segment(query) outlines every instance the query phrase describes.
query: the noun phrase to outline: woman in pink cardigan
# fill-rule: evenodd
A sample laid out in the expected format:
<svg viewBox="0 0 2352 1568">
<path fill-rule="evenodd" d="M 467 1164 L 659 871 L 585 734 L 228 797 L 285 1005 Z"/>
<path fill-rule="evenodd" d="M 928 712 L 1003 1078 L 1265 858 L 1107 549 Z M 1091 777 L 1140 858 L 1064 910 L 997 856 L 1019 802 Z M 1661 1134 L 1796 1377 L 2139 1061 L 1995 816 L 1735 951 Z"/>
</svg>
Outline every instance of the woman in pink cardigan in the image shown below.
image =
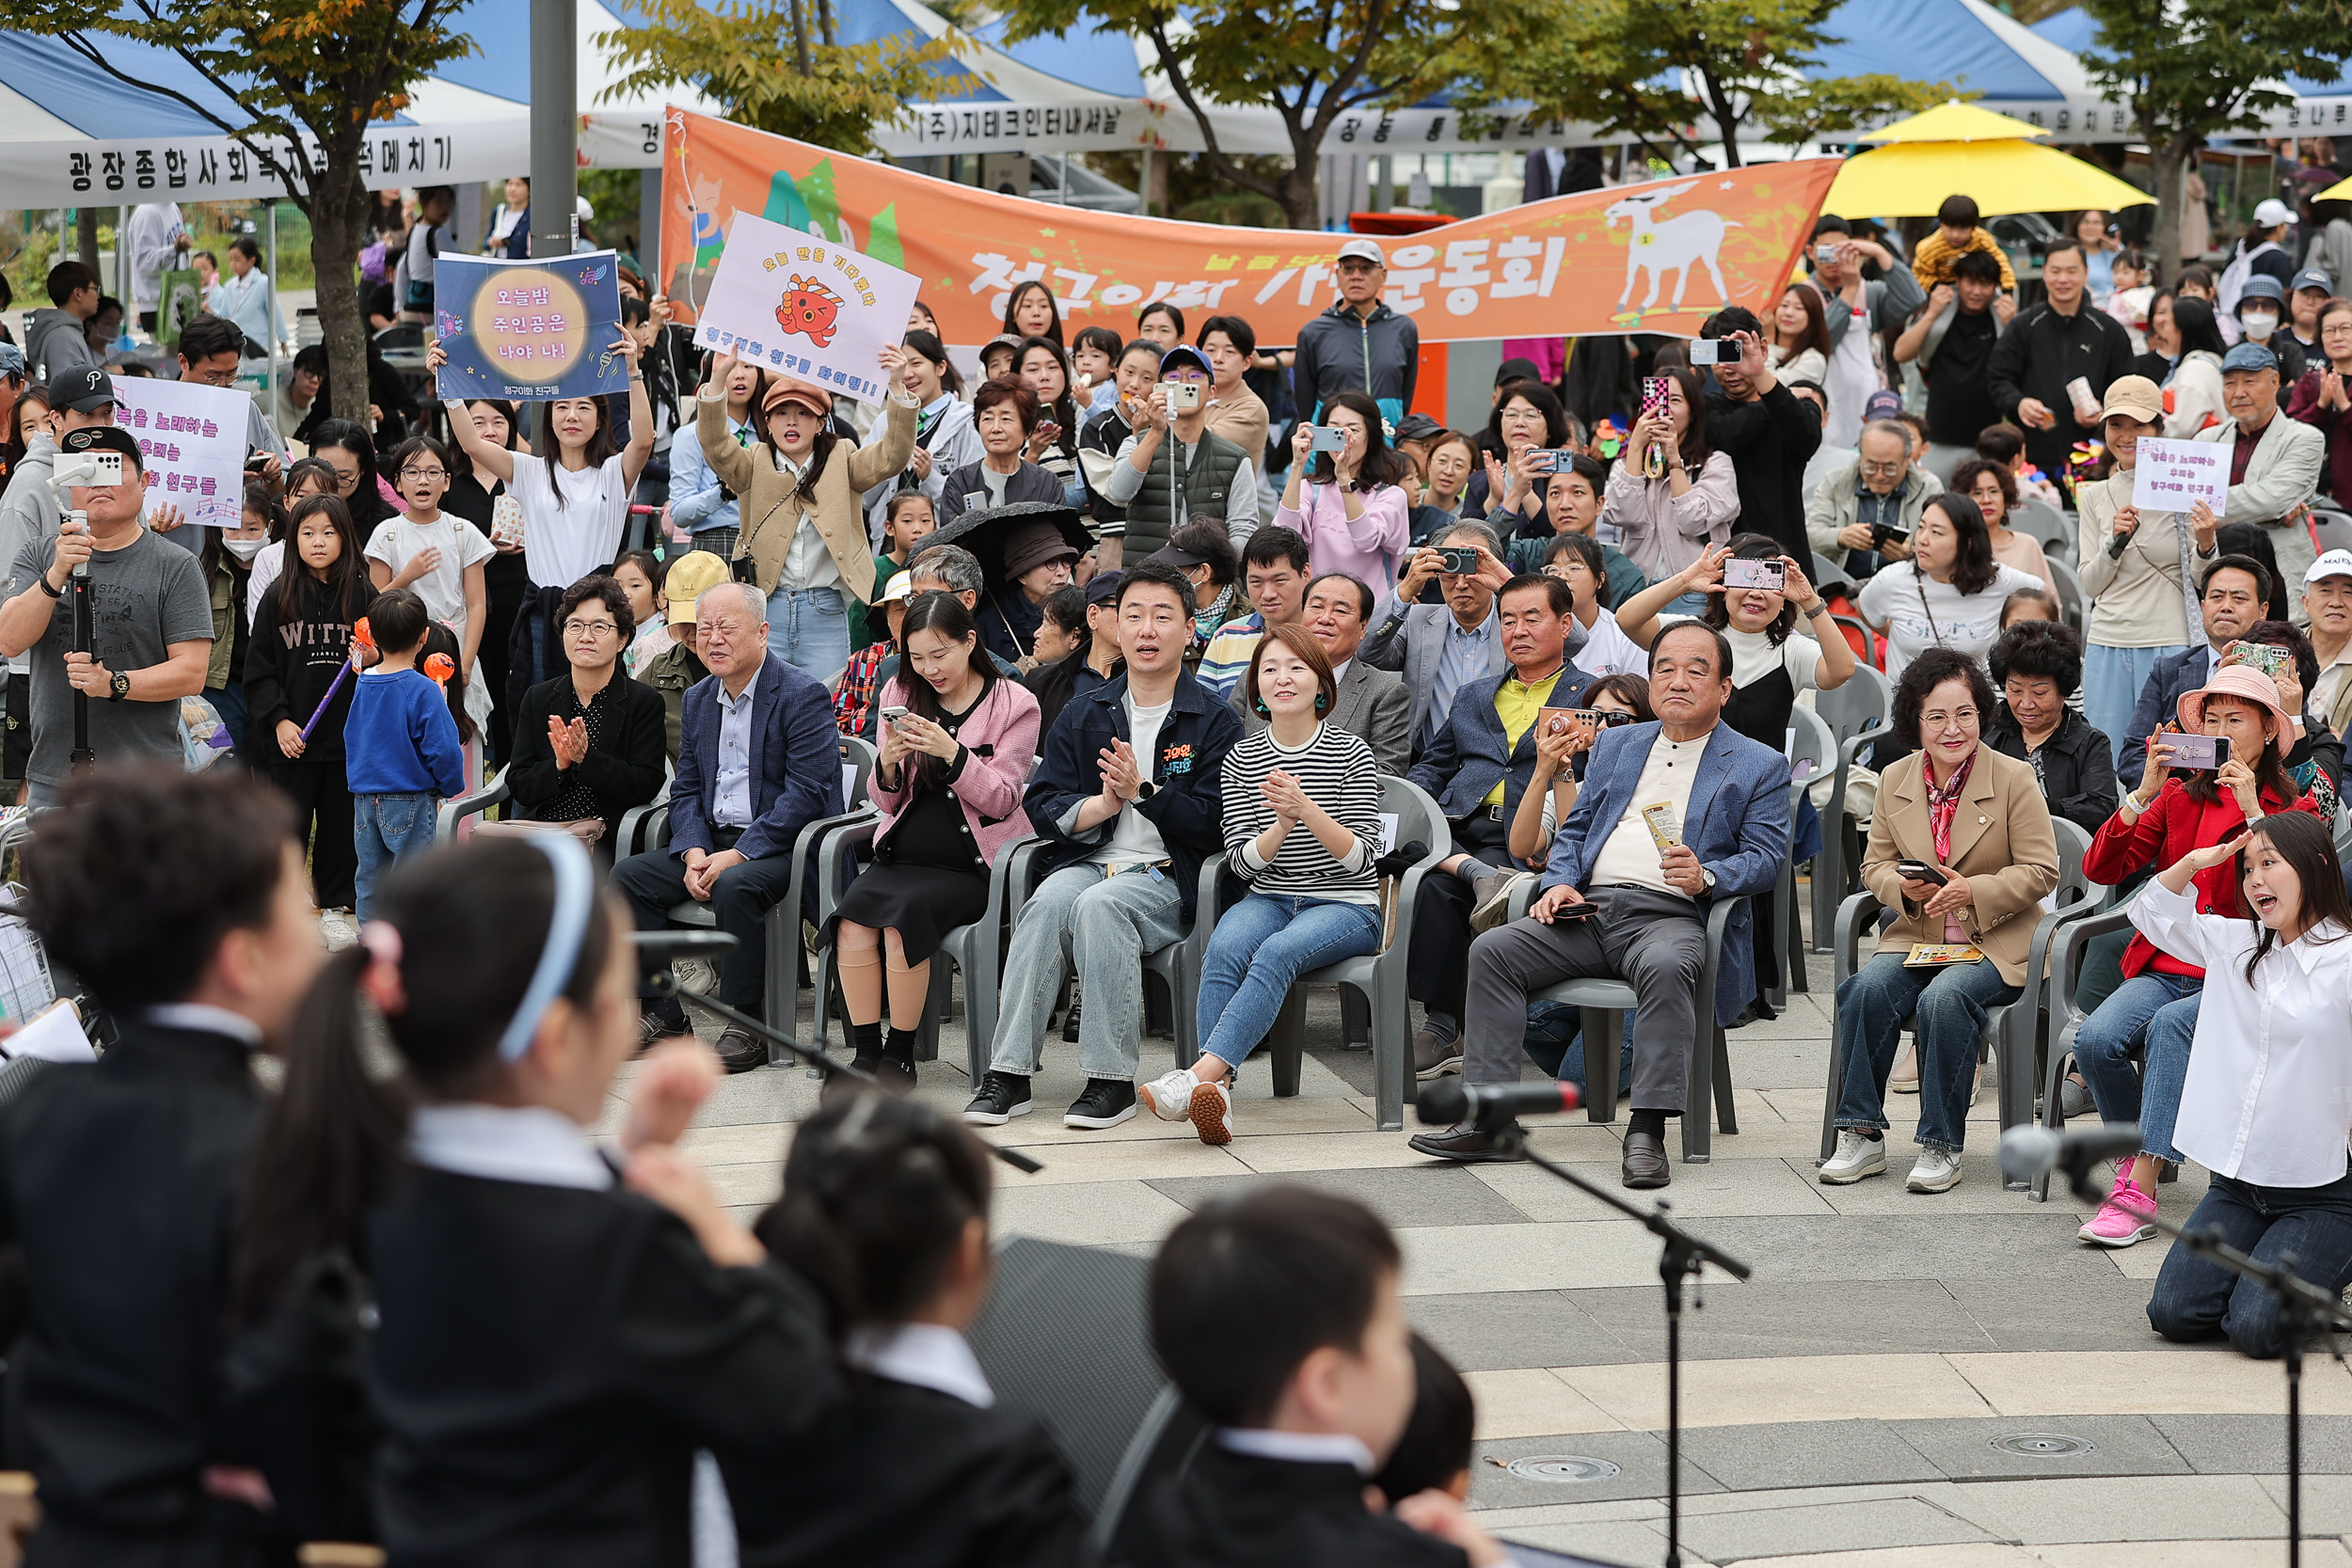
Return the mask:
<svg viewBox="0 0 2352 1568">
<path fill-rule="evenodd" d="M 1707 436 L 1707 405 L 1695 374 L 1686 369 L 1667 371 L 1668 414 L 1664 420 L 1645 415 L 1636 420 L 1607 483 L 1599 527 L 1605 539 L 1612 524 L 1622 531 L 1620 548 L 1655 583 L 1677 575 L 1699 559 L 1708 546 L 1726 542 L 1741 510 L 1731 459 L 1709 450 Z M 1675 613 L 1699 614 L 1706 609 L 1705 594 L 1692 594 L 1664 608 Z M 1645 478 L 1645 456 L 1654 444 L 1662 455 L 1662 477 Z"/>
<path fill-rule="evenodd" d="M 1343 573 L 1370 584 L 1377 596 L 1392 590 L 1408 552 L 1408 499 L 1402 483 L 1410 471 L 1409 459 L 1388 446 L 1378 406 L 1360 392 L 1342 392 L 1324 404 L 1325 419 L 1344 436 L 1342 451 L 1310 455 L 1314 427 L 1302 422 L 1293 435 L 1294 459 L 1274 523 L 1294 529 L 1307 541 L 1312 574 Z"/>
<path fill-rule="evenodd" d="M 973 615 L 955 594 L 929 591 L 909 601 L 900 630 L 902 670 L 879 692 L 882 747 L 866 790 L 884 816 L 875 834 L 872 864 L 854 879 L 843 898 L 833 932 L 854 1061 L 894 1091 L 914 1087 L 914 1049 L 929 990 L 930 964 L 946 932 L 985 916 L 991 864 L 1008 843 L 1031 832 L 1021 802 L 1039 738 L 1039 704 L 1020 682 L 1000 677 L 992 660 L 980 654 Z M 890 1026 L 886 1039 L 881 1031 L 886 990 Z"/>
</svg>

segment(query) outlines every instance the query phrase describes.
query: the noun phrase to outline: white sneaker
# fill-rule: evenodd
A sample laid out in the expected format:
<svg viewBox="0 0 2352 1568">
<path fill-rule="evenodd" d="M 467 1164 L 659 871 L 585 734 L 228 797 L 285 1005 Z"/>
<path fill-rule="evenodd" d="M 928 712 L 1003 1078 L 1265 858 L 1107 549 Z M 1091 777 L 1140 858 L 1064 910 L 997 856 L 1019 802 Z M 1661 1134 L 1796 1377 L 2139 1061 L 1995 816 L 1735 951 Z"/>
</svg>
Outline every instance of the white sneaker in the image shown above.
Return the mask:
<svg viewBox="0 0 2352 1568">
<path fill-rule="evenodd" d="M 1176 1069 L 1143 1085 L 1142 1098 L 1147 1107 L 1160 1119 L 1175 1121 L 1188 1119 L 1194 1092 L 1200 1083 L 1190 1069 Z"/>
<path fill-rule="evenodd" d="M 1887 1168 L 1884 1137 L 1870 1138 L 1857 1129 L 1840 1129 L 1835 1155 L 1819 1169 L 1818 1180 L 1820 1184 L 1839 1185 L 1855 1183 L 1867 1178 L 1884 1174 Z"/>
<path fill-rule="evenodd" d="M 1958 1184 L 1962 1176 L 1962 1161 L 1959 1152 L 1923 1148 L 1906 1181 L 1907 1190 L 1913 1193 L 1931 1194 L 1947 1191 Z"/>
<path fill-rule="evenodd" d="M 1233 1136 L 1232 1094 L 1227 1081 L 1199 1084 L 1192 1093 L 1188 1109 L 1189 1117 L 1203 1144 L 1216 1146 L 1229 1145 Z"/>
<path fill-rule="evenodd" d="M 358 925 L 349 911 L 336 909 L 321 911 L 319 916 L 320 928 L 324 942 L 330 952 L 342 952 L 358 942 L 359 933 Z"/>
<path fill-rule="evenodd" d="M 681 958 L 675 960 L 672 967 L 679 990 L 700 995 L 709 995 L 715 989 L 718 976 L 716 964 L 707 958 Z"/>
</svg>

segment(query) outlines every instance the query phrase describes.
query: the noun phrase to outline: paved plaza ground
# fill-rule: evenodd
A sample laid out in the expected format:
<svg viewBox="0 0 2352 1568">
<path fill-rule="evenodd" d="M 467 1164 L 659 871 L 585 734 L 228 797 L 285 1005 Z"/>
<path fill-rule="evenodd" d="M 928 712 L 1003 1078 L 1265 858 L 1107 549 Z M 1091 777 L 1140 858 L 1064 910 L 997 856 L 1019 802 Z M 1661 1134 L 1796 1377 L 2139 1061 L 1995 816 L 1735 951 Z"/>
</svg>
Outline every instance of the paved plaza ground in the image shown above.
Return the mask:
<svg viewBox="0 0 2352 1568">
<path fill-rule="evenodd" d="M 1666 1196 L 1697 1231 L 1755 1268 L 1748 1283 L 1708 1277 L 1685 1318 L 1685 1555 L 1692 1564 L 1769 1561 L 1786 1568 L 2200 1568 L 2283 1561 L 2283 1374 L 2219 1347 L 2168 1347 L 2149 1330 L 2142 1309 L 2163 1244 L 2107 1253 L 2074 1239 L 2085 1212 L 2055 1192 L 2046 1206 L 2004 1191 L 1991 1160 L 1999 1127 L 1989 1080 L 1972 1116 L 1963 1183 L 1941 1196 L 1907 1195 L 1908 1125 L 1895 1134 L 1891 1176 L 1836 1190 L 1813 1180 L 1830 1035 L 1827 958 L 1782 1018 L 1732 1035 L 1739 1134 L 1718 1137 L 1711 1165 L 1677 1165 Z M 1399 1229 L 1413 1320 L 1465 1370 L 1480 1402 L 1473 1505 L 1505 1537 L 1634 1565 L 1664 1555 L 1663 1340 L 1656 1247 L 1647 1233 L 1529 1165 L 1451 1166 L 1412 1154 L 1403 1134 L 1374 1132 L 1369 1055 L 1340 1050 L 1336 998 L 1314 993 L 1301 1094 L 1275 1101 L 1263 1057 L 1244 1071 L 1234 1143 L 1217 1149 L 1146 1115 L 1106 1133 L 1065 1131 L 1058 1113 L 1079 1089 L 1074 1047 L 1051 1044 L 1033 1115 L 989 1134 L 1044 1162 L 1041 1175 L 1000 1170 L 997 1230 L 1145 1254 L 1195 1204 L 1248 1182 L 1290 1179 L 1360 1196 Z M 814 1108 L 817 1086 L 797 1065 L 731 1078 L 704 1114 L 690 1144 L 746 1217 L 774 1194 L 792 1123 Z M 2306 1563 L 2351 1568 L 2352 1373 L 2322 1356 L 2306 1372 Z M 1622 1130 L 1579 1117 L 1545 1122 L 1535 1148 L 1613 1184 Z M 918 1093 L 957 1111 L 967 1098 L 961 1020 L 948 1026 Z M 2164 1212 L 2185 1218 L 2203 1185 L 2196 1170 L 2161 1193 Z M 1530 1479 L 1507 1466 L 1546 1456 L 1597 1463 L 1523 1469 L 1595 1480 Z M 1164 1071 L 1173 1046 L 1146 1040 L 1146 1071 Z"/>
</svg>

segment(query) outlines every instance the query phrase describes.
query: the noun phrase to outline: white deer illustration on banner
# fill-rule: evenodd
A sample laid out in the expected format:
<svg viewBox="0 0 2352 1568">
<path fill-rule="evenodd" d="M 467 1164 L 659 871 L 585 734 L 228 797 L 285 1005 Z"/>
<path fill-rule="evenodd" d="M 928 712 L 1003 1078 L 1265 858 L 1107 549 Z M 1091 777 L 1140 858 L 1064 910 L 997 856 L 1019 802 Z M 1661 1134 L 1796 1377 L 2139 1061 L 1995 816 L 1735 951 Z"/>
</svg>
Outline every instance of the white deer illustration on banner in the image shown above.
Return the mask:
<svg viewBox="0 0 2352 1568">
<path fill-rule="evenodd" d="M 1648 290 L 1640 309 L 1645 310 L 1657 304 L 1666 270 L 1676 271 L 1677 278 L 1671 305 L 1679 309 L 1692 263 L 1704 264 L 1722 304 L 1731 303 L 1718 259 L 1725 230 L 1741 226 L 1712 210 L 1701 209 L 1657 220 L 1653 215 L 1657 209 L 1697 187 L 1694 179 L 1627 196 L 1604 210 L 1605 224 L 1613 230 L 1620 216 L 1629 220 L 1631 228 L 1626 282 L 1618 305 L 1627 306 L 1640 272 L 1648 272 Z"/>
</svg>

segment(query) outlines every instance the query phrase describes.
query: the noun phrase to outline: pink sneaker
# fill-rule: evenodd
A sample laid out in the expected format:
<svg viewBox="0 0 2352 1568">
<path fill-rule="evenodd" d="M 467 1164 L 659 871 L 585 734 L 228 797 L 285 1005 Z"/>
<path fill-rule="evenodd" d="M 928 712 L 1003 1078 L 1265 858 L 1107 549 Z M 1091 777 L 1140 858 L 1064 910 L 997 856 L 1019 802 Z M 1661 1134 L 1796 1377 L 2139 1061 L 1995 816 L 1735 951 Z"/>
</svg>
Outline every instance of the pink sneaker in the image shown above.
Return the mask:
<svg viewBox="0 0 2352 1568">
<path fill-rule="evenodd" d="M 2111 1194 L 2093 1219 L 2078 1230 L 2079 1239 L 2094 1244 L 2117 1248 L 2127 1247 L 2153 1237 L 2157 1233 L 2147 1218 L 2156 1211 L 2156 1200 L 2137 1186 L 2130 1177 L 2128 1164 L 2120 1165 Z"/>
</svg>

